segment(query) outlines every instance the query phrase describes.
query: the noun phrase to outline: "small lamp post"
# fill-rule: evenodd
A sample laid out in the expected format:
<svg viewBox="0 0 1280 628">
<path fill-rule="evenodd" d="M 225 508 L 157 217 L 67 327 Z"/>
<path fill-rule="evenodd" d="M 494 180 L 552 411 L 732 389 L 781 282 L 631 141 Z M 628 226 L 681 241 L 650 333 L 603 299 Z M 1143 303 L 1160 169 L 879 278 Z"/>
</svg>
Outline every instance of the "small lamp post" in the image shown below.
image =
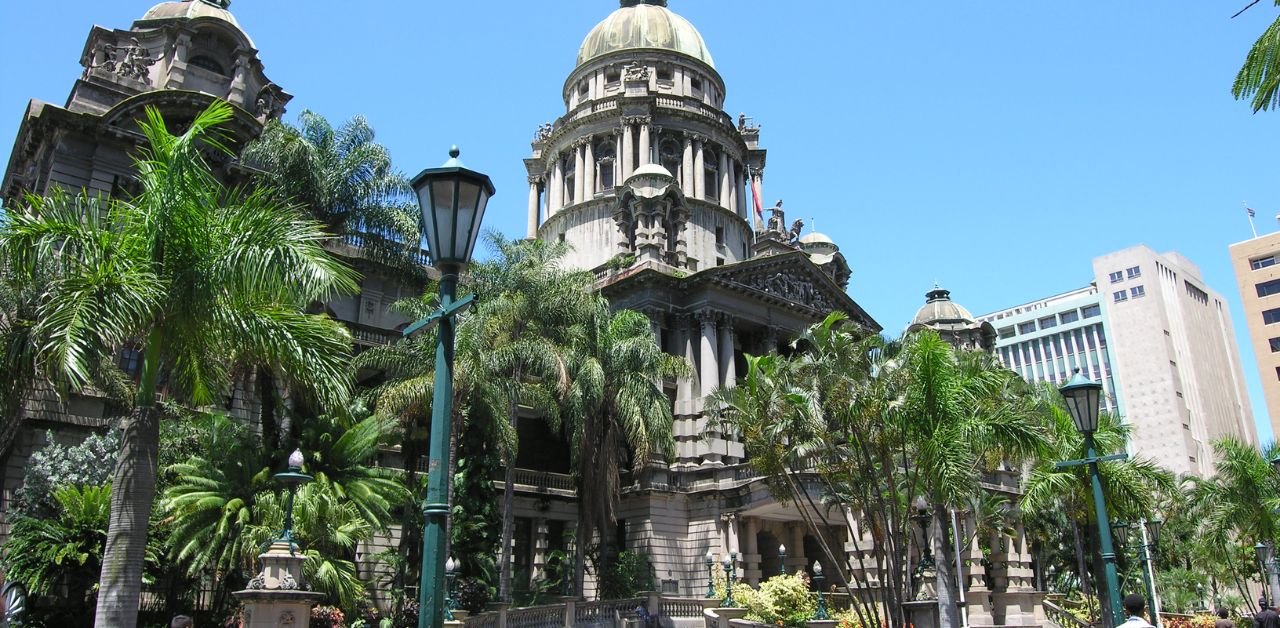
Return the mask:
<svg viewBox="0 0 1280 628">
<path fill-rule="evenodd" d="M 1268 600 L 1268 605 L 1275 606 L 1280 596 L 1280 584 L 1278 576 L 1272 547 L 1266 543 L 1260 542 L 1255 545 L 1255 551 L 1263 581 L 1263 594 Z M 1268 592 L 1268 584 L 1270 589 Z"/>
<path fill-rule="evenodd" d="M 454 591 L 457 576 L 457 572 L 459 565 L 451 555 L 446 562 L 445 566 L 447 582 L 443 621 L 452 621 L 454 618 L 453 612 L 457 607 L 457 602 Z"/>
<path fill-rule="evenodd" d="M 714 568 L 715 558 L 711 549 L 708 550 L 705 556 L 705 562 L 708 574 L 708 578 L 706 598 L 709 599 L 713 599 L 716 594 L 714 588 Z"/>
<path fill-rule="evenodd" d="M 300 449 L 296 449 L 288 458 L 287 463 L 288 468 L 286 472 L 276 473 L 273 477 L 289 488 L 289 494 L 286 505 L 284 525 L 278 541 L 288 543 L 291 555 L 296 547 L 292 532 L 293 522 L 293 509 L 297 486 L 310 482 L 314 477 L 301 472 L 304 461 L 304 457 Z"/>
<path fill-rule="evenodd" d="M 786 558 L 786 548 L 785 544 L 780 544 L 778 548 L 779 560 L 779 575 L 786 575 L 787 571 L 786 570 L 785 562 Z"/>
<path fill-rule="evenodd" d="M 1157 547 L 1163 522 L 1161 519 L 1144 520 L 1141 523 L 1142 541 L 1139 558 L 1144 562 L 1143 575 L 1148 597 L 1148 605 L 1151 615 L 1151 623 L 1158 627 L 1162 625 L 1159 614 L 1159 601 L 1155 587 L 1154 562 L 1153 549 Z"/>
<path fill-rule="evenodd" d="M 1097 464 L 1102 461 L 1124 459 L 1124 453 L 1099 457 L 1095 450 L 1093 436 L 1098 427 L 1102 385 L 1087 378 L 1076 368 L 1072 377 L 1059 391 L 1076 427 L 1083 434 L 1086 453 L 1085 459 L 1059 462 L 1055 467 L 1060 468 L 1082 465 L 1087 465 L 1091 482 L 1099 536 L 1100 553 L 1103 562 L 1105 583 L 1110 603 L 1112 623 L 1119 624 L 1124 616 L 1120 598 L 1117 568 L 1108 515 Z"/>
<path fill-rule="evenodd" d="M 426 522 L 423 537 L 423 552 L 419 593 L 419 628 L 441 628 L 445 615 L 445 558 L 447 519 L 449 511 L 448 482 L 453 395 L 453 364 L 455 316 L 471 302 L 470 296 L 455 302 L 458 276 L 470 262 L 488 200 L 496 192 L 488 176 L 466 168 L 459 160 L 460 152 L 456 146 L 449 151 L 450 159 L 438 168 L 424 170 L 410 181 L 421 208 L 421 223 L 427 239 L 433 265 L 441 274 L 439 289 L 441 309 L 406 329 L 405 336 L 411 335 L 433 324 L 438 324 L 429 452 L 428 482 L 423 507 Z"/>
<path fill-rule="evenodd" d="M 732 596 L 732 591 L 736 578 L 736 553 L 731 553 L 730 556 L 725 557 L 722 565 L 726 575 L 726 594 L 721 606 L 725 608 L 731 608 L 736 607 L 736 603 Z"/>
<path fill-rule="evenodd" d="M 816 559 L 812 566 L 814 583 L 817 590 L 817 608 L 814 617 L 815 620 L 824 621 L 831 619 L 825 605 L 823 591 L 825 580 L 821 563 Z"/>
</svg>

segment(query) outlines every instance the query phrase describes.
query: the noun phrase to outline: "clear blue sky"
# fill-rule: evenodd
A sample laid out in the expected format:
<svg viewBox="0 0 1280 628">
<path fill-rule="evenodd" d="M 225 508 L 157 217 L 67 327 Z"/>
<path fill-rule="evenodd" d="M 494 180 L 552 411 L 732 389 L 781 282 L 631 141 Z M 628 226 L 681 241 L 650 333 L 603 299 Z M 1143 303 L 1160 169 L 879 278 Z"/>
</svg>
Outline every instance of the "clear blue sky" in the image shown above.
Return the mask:
<svg viewBox="0 0 1280 628">
<path fill-rule="evenodd" d="M 1259 231 L 1274 231 L 1280 207 L 1275 154 L 1280 112 L 1256 114 L 1229 96 L 1230 83 L 1249 46 L 1277 14 L 1271 2 L 1260 3 L 1235 20 L 1228 19 L 1246 0 L 1187 2 L 992 2 L 940 3 L 744 0 L 671 0 L 669 7 L 699 27 L 727 84 L 727 111 L 748 113 L 763 125 L 762 144 L 770 153 L 764 192 L 767 202 L 784 198 L 790 217 L 811 218 L 840 244 L 854 270 L 849 292 L 892 333 L 903 329 L 936 279 L 976 315 L 1076 287 L 1090 281 L 1092 256 L 1137 244 L 1186 254 L 1230 304 L 1262 440 L 1272 439 L 1228 257 L 1227 244 L 1250 237 L 1242 200 L 1257 208 Z M 231 9 L 262 52 L 268 76 L 295 96 L 286 118 L 308 107 L 336 121 L 360 113 L 368 118 L 402 170 L 411 174 L 444 161 L 449 144 L 458 143 L 468 166 L 490 173 L 498 190 L 485 223 L 511 236 L 523 236 L 527 190 L 522 162 L 536 127 L 564 112 L 560 92 L 584 34 L 617 6 L 616 0 L 430 1 L 234 0 Z M 78 60 L 91 24 L 126 28 L 150 6 L 148 0 L 64 0 L 54 3 L 0 1 L 0 23 L 9 25 L 0 41 L 0 145 L 9 147 L 29 97 L 62 104 L 80 70 Z"/>
</svg>

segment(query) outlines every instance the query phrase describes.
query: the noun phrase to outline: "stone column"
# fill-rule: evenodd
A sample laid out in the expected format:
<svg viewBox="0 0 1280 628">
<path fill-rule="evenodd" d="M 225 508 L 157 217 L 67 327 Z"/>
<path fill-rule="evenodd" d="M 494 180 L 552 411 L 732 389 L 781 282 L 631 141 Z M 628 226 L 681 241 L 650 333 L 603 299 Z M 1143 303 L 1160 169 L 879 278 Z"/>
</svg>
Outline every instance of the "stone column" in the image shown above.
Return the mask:
<svg viewBox="0 0 1280 628">
<path fill-rule="evenodd" d="M 574 148 L 574 173 L 573 204 L 580 203 L 584 200 L 584 189 L 585 179 L 584 175 L 585 165 L 583 147 L 581 142 L 578 142 Z"/>
<path fill-rule="evenodd" d="M 692 318 L 687 314 L 679 314 L 674 317 L 678 351 L 688 362 L 692 370 L 696 365 L 696 355 L 694 346 Z M 682 415 L 692 414 L 691 403 L 695 395 L 695 376 L 681 376 L 677 381 L 676 414 Z"/>
<path fill-rule="evenodd" d="M 578 175 L 584 179 L 584 194 L 581 199 L 584 202 L 593 198 L 596 193 L 596 166 L 593 145 L 593 138 L 587 137 L 584 146 L 584 162 L 585 170 Z"/>
<path fill-rule="evenodd" d="M 693 166 L 694 160 L 693 156 L 692 137 L 686 133 L 684 137 L 681 172 L 679 175 L 681 186 L 681 190 L 686 197 L 691 197 L 693 194 Z"/>
<path fill-rule="evenodd" d="M 547 551 L 549 547 L 548 536 L 549 529 L 546 518 L 536 518 L 534 523 L 535 533 L 533 548 L 532 567 L 530 577 L 530 581 L 536 581 L 544 577 L 545 573 L 546 557 Z"/>
<path fill-rule="evenodd" d="M 701 325 L 701 338 L 700 387 L 699 392 L 700 396 L 705 397 L 710 394 L 718 387 L 719 371 L 716 348 L 717 340 L 717 326 L 715 313 L 705 309 L 697 315 Z"/>
<path fill-rule="evenodd" d="M 741 192 L 742 188 L 741 179 L 738 169 L 738 165 L 736 161 L 730 159 L 730 171 L 729 175 L 730 181 L 730 206 L 735 213 L 741 217 L 746 218 L 741 201 Z"/>
<path fill-rule="evenodd" d="M 758 538 L 760 519 L 753 517 L 744 517 L 744 523 L 746 524 L 744 550 L 742 557 L 744 562 L 743 577 L 748 583 L 754 586 L 759 584 L 761 575 L 760 566 L 761 557 L 758 546 Z"/>
<path fill-rule="evenodd" d="M 619 183 L 624 182 L 633 173 L 634 169 L 633 152 L 634 154 L 634 141 L 631 123 L 624 121 L 622 137 L 623 137 L 622 144 L 623 144 L 621 156 L 622 170 L 622 177 Z"/>
<path fill-rule="evenodd" d="M 705 174 L 704 145 L 703 140 L 699 138 L 694 140 L 693 177 L 693 197 L 705 200 Z"/>
<path fill-rule="evenodd" d="M 250 102 L 250 97 L 246 92 L 251 56 L 248 50 L 241 48 L 236 51 L 236 57 L 232 80 L 227 98 L 231 102 L 235 103 L 252 112 L 254 103 Z"/>
<path fill-rule="evenodd" d="M 532 239 L 536 238 L 539 221 L 539 185 L 537 177 L 529 177 L 528 221 L 527 228 L 527 238 Z"/>
<path fill-rule="evenodd" d="M 725 316 L 720 323 L 719 332 L 719 347 L 720 353 L 719 357 L 720 367 L 721 385 L 726 388 L 733 388 L 736 384 L 736 369 L 734 361 L 735 339 L 733 318 Z"/>
<path fill-rule="evenodd" d="M 778 345 L 780 337 L 780 327 L 771 325 L 766 328 L 762 341 L 762 352 L 770 354 L 777 353 Z"/>
<path fill-rule="evenodd" d="M 730 183 L 731 177 L 730 165 L 731 163 L 726 152 L 721 151 L 719 158 L 719 165 L 717 186 L 719 186 L 719 202 L 722 208 L 733 210 L 730 197 L 731 195 L 731 187 Z"/>
<path fill-rule="evenodd" d="M 788 573 L 794 573 L 800 569 L 804 569 L 808 563 L 808 559 L 805 554 L 804 545 L 805 525 L 801 522 L 789 522 L 787 526 L 790 533 L 786 563 Z"/>
<path fill-rule="evenodd" d="M 650 135 L 651 131 L 650 125 L 647 121 L 640 124 L 639 145 L 639 164 L 644 165 L 652 163 L 651 154 L 651 139 Z"/>
<path fill-rule="evenodd" d="M 550 189 L 548 192 L 549 200 L 549 204 L 547 213 L 548 217 L 560 211 L 563 206 L 563 176 L 562 165 L 560 156 L 557 156 L 554 161 L 551 180 Z"/>
<path fill-rule="evenodd" d="M 181 89 L 185 79 L 190 43 L 190 35 L 186 33 L 181 33 L 175 38 L 174 51 L 168 66 L 167 78 L 164 88 L 169 89 Z"/>
<path fill-rule="evenodd" d="M 621 188 L 623 183 L 622 172 L 623 141 L 621 132 L 617 132 L 614 137 L 615 149 L 615 156 L 613 168 L 614 170 L 614 183 L 615 189 Z"/>
<path fill-rule="evenodd" d="M 729 554 L 738 556 L 733 565 L 741 577 L 742 574 L 744 559 L 740 544 L 739 533 L 739 519 L 735 513 L 728 513 L 723 515 L 725 523 L 726 535 L 726 543 Z"/>
</svg>

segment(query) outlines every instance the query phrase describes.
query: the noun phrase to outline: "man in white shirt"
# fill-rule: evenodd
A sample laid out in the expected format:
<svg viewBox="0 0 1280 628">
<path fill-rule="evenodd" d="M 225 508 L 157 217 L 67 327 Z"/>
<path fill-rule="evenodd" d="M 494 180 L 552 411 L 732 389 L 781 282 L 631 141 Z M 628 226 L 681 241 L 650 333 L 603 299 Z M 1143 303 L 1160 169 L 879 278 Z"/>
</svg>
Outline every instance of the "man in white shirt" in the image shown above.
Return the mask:
<svg viewBox="0 0 1280 628">
<path fill-rule="evenodd" d="M 1124 622 L 1118 625 L 1117 628 L 1154 628 L 1154 626 L 1143 617 L 1145 602 L 1144 598 L 1138 594 L 1129 594 L 1123 599 L 1123 604 L 1127 618 Z"/>
</svg>

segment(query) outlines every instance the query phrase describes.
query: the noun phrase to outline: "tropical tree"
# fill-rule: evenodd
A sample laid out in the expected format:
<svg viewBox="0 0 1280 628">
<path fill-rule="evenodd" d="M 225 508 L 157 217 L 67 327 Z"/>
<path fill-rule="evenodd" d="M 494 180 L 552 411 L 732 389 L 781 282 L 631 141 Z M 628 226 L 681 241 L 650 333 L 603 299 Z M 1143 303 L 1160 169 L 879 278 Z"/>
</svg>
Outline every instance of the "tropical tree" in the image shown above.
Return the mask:
<svg viewBox="0 0 1280 628">
<path fill-rule="evenodd" d="M 580 595 L 585 571 L 585 547 L 595 533 L 599 535 L 597 573 L 607 571 L 612 550 L 609 532 L 616 521 L 616 512 L 621 493 L 621 473 L 626 469 L 638 474 L 656 455 L 668 457 L 674 452 L 673 409 L 662 387 L 665 379 L 691 375 L 692 368 L 685 359 L 664 353 L 656 342 L 649 318 L 639 312 L 623 310 L 610 314 L 603 298 L 597 296 L 593 314 L 574 349 L 569 366 L 572 383 L 567 399 L 565 416 L 569 421 L 571 456 L 579 495 L 577 533 L 579 549 L 575 561 L 575 586 Z"/>
<path fill-rule="evenodd" d="M 269 122 L 260 136 L 244 150 L 243 160 L 262 171 L 258 181 L 282 197 L 298 203 L 331 234 L 341 237 L 355 238 L 365 257 L 391 265 L 420 277 L 424 268 L 415 257 L 419 247 L 417 207 L 406 178 L 394 169 L 388 149 L 374 141 L 376 134 L 363 116 L 355 116 L 336 128 L 321 115 L 305 109 L 299 116 L 297 126 L 280 121 Z"/>
<path fill-rule="evenodd" d="M 355 288 L 353 273 L 320 247 L 327 236 L 322 227 L 263 191 L 226 190 L 218 183 L 204 157 L 204 151 L 227 152 L 218 129 L 233 117 L 231 105 L 216 100 L 179 134 L 170 133 L 158 110 L 150 109 L 140 126 L 148 144 L 136 162 L 141 192 L 128 201 L 55 194 L 49 198 L 29 197 L 25 206 L 6 213 L 0 226 L 0 255 L 27 277 L 48 263 L 57 271 L 36 316 L 35 332 L 46 341 L 37 349 L 40 360 L 68 391 L 90 384 L 93 370 L 129 342 L 141 346 L 142 365 L 132 411 L 122 422 L 122 446 L 112 484 L 111 520 L 103 562 L 96 625 L 127 626 L 136 623 L 149 516 L 154 501 L 160 418 L 157 402 L 163 376 L 165 393 L 198 406 L 215 403 L 227 389 L 231 364 L 263 363 L 293 379 L 296 389 L 311 396 L 322 407 L 337 407 L 348 397 L 350 337 L 337 321 L 301 313 L 302 306 Z"/>
<path fill-rule="evenodd" d="M 106 537 L 110 504 L 110 487 L 106 485 L 67 485 L 53 492 L 58 512 L 51 518 L 42 518 L 20 515 L 14 517 L 1 564 L 7 580 L 23 583 L 31 593 L 38 595 L 63 594 L 70 607 L 61 611 L 63 620 L 81 625 L 92 618 L 92 596 L 101 564 L 103 547 Z"/>
<path fill-rule="evenodd" d="M 1280 16 L 1269 25 L 1255 42 L 1247 54 L 1244 63 L 1238 72 L 1232 87 L 1232 94 L 1238 100 L 1251 98 L 1251 108 L 1256 112 L 1276 107 L 1280 100 L 1275 97 L 1280 90 Z M 1246 8 L 1253 6 L 1258 0 L 1254 0 Z M 1280 0 L 1275 1 L 1276 6 L 1280 6 Z"/>
</svg>

